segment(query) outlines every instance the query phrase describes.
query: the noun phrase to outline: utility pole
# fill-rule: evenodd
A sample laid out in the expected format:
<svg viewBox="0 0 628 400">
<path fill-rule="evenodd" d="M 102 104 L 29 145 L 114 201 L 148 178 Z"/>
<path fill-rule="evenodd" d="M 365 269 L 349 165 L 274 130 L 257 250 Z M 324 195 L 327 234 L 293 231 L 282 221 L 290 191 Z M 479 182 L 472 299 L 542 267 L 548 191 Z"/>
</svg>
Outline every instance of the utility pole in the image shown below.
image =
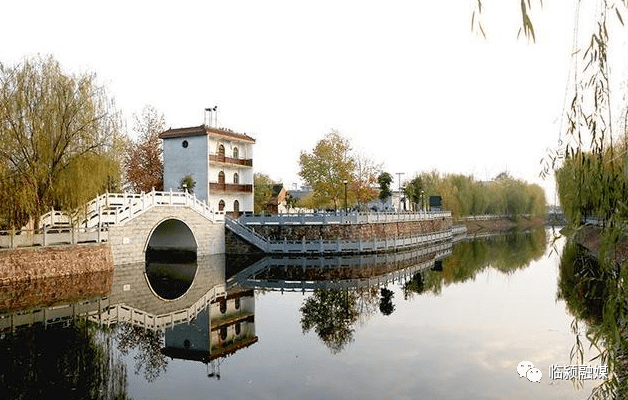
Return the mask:
<svg viewBox="0 0 628 400">
<path fill-rule="evenodd" d="M 406 173 L 400 172 L 395 173 L 398 175 L 398 191 L 399 197 L 398 204 L 399 206 L 397 212 L 399 212 L 401 207 L 401 176 L 405 174 Z"/>
</svg>

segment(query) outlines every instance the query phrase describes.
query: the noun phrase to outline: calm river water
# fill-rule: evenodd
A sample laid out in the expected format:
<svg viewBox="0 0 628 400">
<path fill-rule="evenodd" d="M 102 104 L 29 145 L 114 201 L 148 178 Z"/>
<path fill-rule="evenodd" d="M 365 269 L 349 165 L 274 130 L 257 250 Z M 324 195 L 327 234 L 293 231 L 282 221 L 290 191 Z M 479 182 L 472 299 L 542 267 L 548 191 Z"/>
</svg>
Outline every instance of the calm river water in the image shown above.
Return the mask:
<svg viewBox="0 0 628 400">
<path fill-rule="evenodd" d="M 571 296 L 561 291 L 560 261 L 564 238 L 552 244 L 553 232 L 547 230 L 436 246 L 418 251 L 376 257 L 233 260 L 217 257 L 199 260 L 198 265 L 118 266 L 112 278 L 103 278 L 108 293 L 96 296 L 98 285 L 69 283 L 77 292 L 68 294 L 69 308 L 56 299 L 54 308 L 29 288 L 3 288 L 0 345 L 0 398 L 253 399 L 585 399 L 604 382 L 601 365 L 584 336 L 587 323 L 575 319 L 564 299 Z M 563 379 L 573 366 L 582 367 L 581 379 Z M 584 348 L 584 359 L 571 358 L 572 350 Z M 526 367 L 517 368 L 522 361 L 530 361 L 541 374 Z M 88 313 L 88 319 L 70 316 Z"/>
</svg>

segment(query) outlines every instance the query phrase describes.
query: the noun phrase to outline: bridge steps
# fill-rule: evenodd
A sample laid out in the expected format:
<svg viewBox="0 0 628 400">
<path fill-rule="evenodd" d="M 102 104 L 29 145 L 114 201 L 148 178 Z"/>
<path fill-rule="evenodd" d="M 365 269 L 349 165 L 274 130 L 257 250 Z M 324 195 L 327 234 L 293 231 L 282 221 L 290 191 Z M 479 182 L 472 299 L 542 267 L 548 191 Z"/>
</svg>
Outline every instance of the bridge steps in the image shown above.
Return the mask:
<svg viewBox="0 0 628 400">
<path fill-rule="evenodd" d="M 192 194 L 185 192 L 175 192 L 171 190 L 167 192 L 154 191 L 138 194 L 120 193 L 106 193 L 98 196 L 72 214 L 53 209 L 40 218 L 39 228 L 52 228 L 62 226 L 72 226 L 88 228 L 125 224 L 155 206 L 187 206 L 193 208 L 211 222 L 222 221 L 224 217 L 224 212 L 214 212 L 204 201 L 202 202 Z"/>
</svg>

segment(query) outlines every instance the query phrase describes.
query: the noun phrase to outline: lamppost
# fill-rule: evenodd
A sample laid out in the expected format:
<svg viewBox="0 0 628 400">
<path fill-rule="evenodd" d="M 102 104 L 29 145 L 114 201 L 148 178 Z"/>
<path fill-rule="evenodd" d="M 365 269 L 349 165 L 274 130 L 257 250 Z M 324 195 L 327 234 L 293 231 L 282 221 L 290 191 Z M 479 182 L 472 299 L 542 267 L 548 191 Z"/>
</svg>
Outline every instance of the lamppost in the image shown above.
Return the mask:
<svg viewBox="0 0 628 400">
<path fill-rule="evenodd" d="M 348 181 L 346 180 L 343 181 L 344 185 L 344 200 L 345 216 L 347 213 L 347 187 Z"/>
<path fill-rule="evenodd" d="M 187 193 L 187 185 L 184 181 L 184 183 L 182 183 L 182 188 L 183 188 L 185 193 Z"/>
</svg>

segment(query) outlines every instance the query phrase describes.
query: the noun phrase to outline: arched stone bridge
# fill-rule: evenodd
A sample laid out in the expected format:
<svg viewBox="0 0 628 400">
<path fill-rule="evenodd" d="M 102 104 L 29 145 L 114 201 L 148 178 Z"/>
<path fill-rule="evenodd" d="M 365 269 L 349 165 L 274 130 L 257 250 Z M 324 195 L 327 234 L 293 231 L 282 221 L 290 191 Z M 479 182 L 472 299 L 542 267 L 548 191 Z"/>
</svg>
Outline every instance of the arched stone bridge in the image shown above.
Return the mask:
<svg viewBox="0 0 628 400">
<path fill-rule="evenodd" d="M 146 258 L 145 254 L 147 249 L 164 250 L 180 250 L 193 251 L 199 256 L 225 253 L 224 224 L 224 214 L 214 212 L 208 205 L 189 193 L 152 191 L 148 193 L 136 194 L 121 194 L 109 193 L 99 196 L 87 204 L 72 220 L 64 214 L 52 211 L 41 218 L 42 228 L 59 230 L 64 226 L 83 230 L 80 234 L 89 233 L 98 241 L 108 241 L 113 255 L 114 264 L 122 264 L 144 262 Z"/>
<path fill-rule="evenodd" d="M 117 216 L 117 221 L 108 227 L 109 235 L 108 239 L 114 260 L 114 264 L 125 264 L 145 261 L 145 253 L 148 248 L 163 250 L 173 249 L 194 251 L 199 256 L 224 253 L 224 215 L 215 213 L 206 205 L 188 193 L 172 192 L 152 192 L 140 196 L 130 205 L 121 211 L 126 214 Z"/>
</svg>

